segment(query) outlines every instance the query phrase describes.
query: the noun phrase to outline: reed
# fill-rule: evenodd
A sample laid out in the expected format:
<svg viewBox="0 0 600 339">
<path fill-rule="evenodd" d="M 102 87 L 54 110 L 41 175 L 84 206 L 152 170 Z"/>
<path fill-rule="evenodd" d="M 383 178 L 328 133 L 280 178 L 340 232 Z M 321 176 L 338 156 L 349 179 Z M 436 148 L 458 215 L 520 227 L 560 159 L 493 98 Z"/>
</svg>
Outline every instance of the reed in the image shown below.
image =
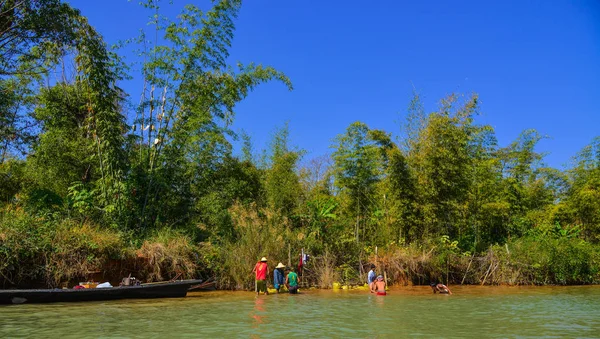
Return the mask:
<svg viewBox="0 0 600 339">
<path fill-rule="evenodd" d="M 332 288 L 334 282 L 340 281 L 341 274 L 340 273 L 336 266 L 337 260 L 336 256 L 330 252 L 326 250 L 323 255 L 314 257 L 309 262 L 305 271 L 304 279 L 308 282 L 310 282 L 317 287 L 327 289 Z"/>
<path fill-rule="evenodd" d="M 197 258 L 198 249 L 190 237 L 180 232 L 165 228 L 154 233 L 151 237 L 144 241 L 140 248 L 136 251 L 138 271 L 139 276 L 148 281 L 161 281 L 175 278 L 177 276 L 183 278 L 194 278 L 198 269 Z"/>
</svg>

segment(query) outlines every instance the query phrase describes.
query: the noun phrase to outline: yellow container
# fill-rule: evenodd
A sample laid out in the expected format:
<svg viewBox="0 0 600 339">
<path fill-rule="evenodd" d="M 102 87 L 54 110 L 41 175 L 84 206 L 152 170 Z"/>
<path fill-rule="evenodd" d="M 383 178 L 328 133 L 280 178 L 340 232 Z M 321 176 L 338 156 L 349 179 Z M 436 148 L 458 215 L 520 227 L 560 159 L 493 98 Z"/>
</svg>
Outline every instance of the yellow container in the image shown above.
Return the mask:
<svg viewBox="0 0 600 339">
<path fill-rule="evenodd" d="M 96 288 L 98 284 L 97 282 L 80 282 L 79 285 L 84 287 L 87 288 Z"/>
</svg>

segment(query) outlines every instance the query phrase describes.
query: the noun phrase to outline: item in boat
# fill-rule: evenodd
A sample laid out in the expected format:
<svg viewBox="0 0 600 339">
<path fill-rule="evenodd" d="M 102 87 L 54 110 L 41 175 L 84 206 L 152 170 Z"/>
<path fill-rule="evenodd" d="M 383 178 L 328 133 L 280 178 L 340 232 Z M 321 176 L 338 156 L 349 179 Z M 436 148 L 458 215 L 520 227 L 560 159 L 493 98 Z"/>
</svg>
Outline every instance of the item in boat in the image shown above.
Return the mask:
<svg viewBox="0 0 600 339">
<path fill-rule="evenodd" d="M 122 279 L 122 281 L 120 284 L 120 286 L 137 286 L 141 285 L 141 282 L 134 277 L 130 277 L 132 276 L 130 275 L 127 277 Z"/>
<path fill-rule="evenodd" d="M 79 285 L 84 287 L 85 288 L 96 288 L 98 284 L 99 283 L 95 282 L 91 281 L 93 282 L 80 282 Z"/>
</svg>

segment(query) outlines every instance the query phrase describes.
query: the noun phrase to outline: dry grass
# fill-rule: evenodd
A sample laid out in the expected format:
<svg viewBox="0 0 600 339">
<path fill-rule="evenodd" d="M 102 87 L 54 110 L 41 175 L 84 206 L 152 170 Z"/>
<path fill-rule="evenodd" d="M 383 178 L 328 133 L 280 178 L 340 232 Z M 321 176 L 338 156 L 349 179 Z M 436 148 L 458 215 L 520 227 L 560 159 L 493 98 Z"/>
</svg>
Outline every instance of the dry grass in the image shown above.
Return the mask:
<svg viewBox="0 0 600 339">
<path fill-rule="evenodd" d="M 178 276 L 182 278 L 194 278 L 197 268 L 197 248 L 188 236 L 167 229 L 159 232 L 154 236 L 143 242 L 142 246 L 136 251 L 139 269 L 138 272 L 139 277 L 148 281 L 159 281 L 172 279 Z"/>
<path fill-rule="evenodd" d="M 414 246 L 404 247 L 393 246 L 386 249 L 381 249 L 378 254 L 369 256 L 369 261 L 375 264 L 380 274 L 386 273 L 389 282 L 402 285 L 418 284 L 422 284 L 430 280 L 435 267 L 433 249 L 426 250 L 418 248 Z"/>
<path fill-rule="evenodd" d="M 318 287 L 327 289 L 332 288 L 334 282 L 338 282 L 340 279 L 340 273 L 336 266 L 336 257 L 327 251 L 321 256 L 315 257 L 309 262 L 307 272 L 311 272 L 304 278 L 313 282 Z"/>
<path fill-rule="evenodd" d="M 52 250 L 46 257 L 46 280 L 54 286 L 76 279 L 85 279 L 90 273 L 103 270 L 111 259 L 123 257 L 126 246 L 120 233 L 103 229 L 87 223 L 80 225 L 71 221 L 66 221 L 58 225 L 50 242 Z"/>
<path fill-rule="evenodd" d="M 40 217 L 33 216 L 17 207 L 8 207 L 0 212 L 0 234 L 4 235 L 0 238 L 0 249 L 3 257 L 0 261 L 0 282 L 4 285 L 33 285 L 43 283 L 48 286 L 53 287 L 64 285 L 73 280 L 84 279 L 92 272 L 103 270 L 111 260 L 124 258 L 126 245 L 121 233 L 112 230 L 104 229 L 89 223 L 80 223 L 73 220 L 47 221 Z"/>
<path fill-rule="evenodd" d="M 223 245 L 216 259 L 219 263 L 215 270 L 217 275 L 218 287 L 228 289 L 254 289 L 254 279 L 251 271 L 258 260 L 263 256 L 267 257 L 271 268 L 279 262 L 287 262 L 288 253 L 287 246 L 291 237 L 287 219 L 267 209 L 259 210 L 252 205 L 248 206 L 236 204 L 230 210 L 234 226 L 235 238 L 230 242 Z"/>
</svg>

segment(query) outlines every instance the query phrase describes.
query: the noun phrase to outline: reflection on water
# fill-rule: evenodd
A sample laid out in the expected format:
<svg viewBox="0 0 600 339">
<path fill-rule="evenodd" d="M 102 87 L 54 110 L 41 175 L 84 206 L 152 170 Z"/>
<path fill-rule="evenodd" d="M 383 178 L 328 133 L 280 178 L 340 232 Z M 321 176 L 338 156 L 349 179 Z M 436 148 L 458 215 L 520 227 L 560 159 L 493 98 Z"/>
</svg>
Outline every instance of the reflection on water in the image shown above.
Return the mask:
<svg viewBox="0 0 600 339">
<path fill-rule="evenodd" d="M 262 325 L 265 321 L 266 320 L 262 317 L 266 318 L 267 317 L 263 315 L 265 312 L 264 306 L 265 300 L 259 296 L 255 296 L 255 304 L 254 311 L 252 315 L 252 317 L 254 320 L 254 324 L 253 328 L 257 329 L 261 323 Z"/>
<path fill-rule="evenodd" d="M 0 337 L 56 338 L 95 337 L 110 338 L 209 337 L 273 338 L 278 337 L 313 337 L 320 336 L 357 338 L 438 337 L 472 338 L 491 337 L 600 337 L 600 286 L 575 287 L 452 287 L 454 295 L 433 295 L 430 288 L 426 286 L 392 290 L 388 296 L 376 296 L 363 291 L 308 291 L 298 295 L 278 294 L 265 296 L 247 292 L 226 292 L 192 293 L 186 298 L 174 299 L 31 305 L 0 306 Z"/>
</svg>

